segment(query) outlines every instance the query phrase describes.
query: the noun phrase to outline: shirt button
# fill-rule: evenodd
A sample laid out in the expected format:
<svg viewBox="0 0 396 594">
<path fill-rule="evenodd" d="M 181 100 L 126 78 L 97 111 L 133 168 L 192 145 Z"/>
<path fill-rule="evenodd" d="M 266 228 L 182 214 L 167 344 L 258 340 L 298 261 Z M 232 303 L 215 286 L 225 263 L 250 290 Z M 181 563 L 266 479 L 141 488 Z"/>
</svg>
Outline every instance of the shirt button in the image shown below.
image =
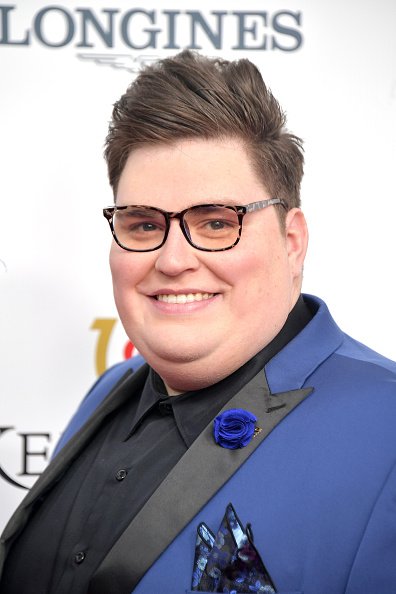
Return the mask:
<svg viewBox="0 0 396 594">
<path fill-rule="evenodd" d="M 86 556 L 84 552 L 82 551 L 80 551 L 76 553 L 74 557 L 74 560 L 76 564 L 81 564 L 84 560 Z"/>
<path fill-rule="evenodd" d="M 124 480 L 127 475 L 127 471 L 125 469 L 122 469 L 118 470 L 115 476 L 115 477 L 117 481 L 121 481 Z"/>
</svg>

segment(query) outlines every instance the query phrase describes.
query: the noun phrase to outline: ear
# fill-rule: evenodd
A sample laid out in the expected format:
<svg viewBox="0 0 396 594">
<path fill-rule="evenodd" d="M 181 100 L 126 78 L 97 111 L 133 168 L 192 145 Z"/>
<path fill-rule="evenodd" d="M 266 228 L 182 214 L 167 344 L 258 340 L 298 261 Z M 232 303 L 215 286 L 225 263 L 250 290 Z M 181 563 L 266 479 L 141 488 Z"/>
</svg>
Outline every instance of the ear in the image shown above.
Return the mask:
<svg viewBox="0 0 396 594">
<path fill-rule="evenodd" d="M 287 214 L 285 225 L 285 234 L 290 270 L 294 279 L 298 278 L 302 276 L 303 266 L 308 244 L 308 231 L 306 222 L 303 212 L 298 208 L 292 208 Z"/>
</svg>

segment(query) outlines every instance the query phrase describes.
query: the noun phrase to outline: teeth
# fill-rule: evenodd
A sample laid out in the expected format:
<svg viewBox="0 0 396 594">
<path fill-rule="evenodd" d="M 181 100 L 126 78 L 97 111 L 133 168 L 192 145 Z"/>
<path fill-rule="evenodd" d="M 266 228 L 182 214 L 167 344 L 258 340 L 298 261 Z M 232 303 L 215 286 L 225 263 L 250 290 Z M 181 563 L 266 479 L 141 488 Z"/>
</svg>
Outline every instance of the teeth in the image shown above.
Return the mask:
<svg viewBox="0 0 396 594">
<path fill-rule="evenodd" d="M 156 296 L 157 300 L 168 303 L 176 304 L 183 304 L 192 302 L 196 301 L 207 300 L 215 295 L 212 293 L 191 293 L 187 294 L 161 294 Z"/>
</svg>

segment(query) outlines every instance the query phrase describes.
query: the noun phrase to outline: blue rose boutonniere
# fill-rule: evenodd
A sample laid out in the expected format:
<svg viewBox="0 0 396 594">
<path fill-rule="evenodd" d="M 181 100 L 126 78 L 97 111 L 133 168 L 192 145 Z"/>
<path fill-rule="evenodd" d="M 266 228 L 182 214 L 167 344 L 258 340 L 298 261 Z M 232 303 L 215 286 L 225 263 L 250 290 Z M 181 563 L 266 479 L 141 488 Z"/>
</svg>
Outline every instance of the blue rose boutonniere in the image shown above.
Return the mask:
<svg viewBox="0 0 396 594">
<path fill-rule="evenodd" d="M 255 432 L 255 425 L 257 418 L 253 414 L 246 410 L 242 409 L 230 409 L 217 416 L 214 420 L 214 436 L 216 443 L 225 448 L 232 449 L 236 449 L 244 447 L 250 442 Z"/>
</svg>

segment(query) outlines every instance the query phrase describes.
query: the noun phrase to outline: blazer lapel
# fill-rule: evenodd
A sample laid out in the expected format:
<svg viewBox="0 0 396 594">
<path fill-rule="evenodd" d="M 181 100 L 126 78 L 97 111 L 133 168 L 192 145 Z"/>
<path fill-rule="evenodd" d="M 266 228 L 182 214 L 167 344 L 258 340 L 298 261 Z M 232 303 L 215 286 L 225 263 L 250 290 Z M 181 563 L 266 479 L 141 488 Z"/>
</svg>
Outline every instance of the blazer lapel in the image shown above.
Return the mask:
<svg viewBox="0 0 396 594">
<path fill-rule="evenodd" d="M 123 375 L 89 419 L 83 426 L 65 445 L 36 482 L 14 513 L 3 532 L 1 539 L 2 550 L 0 552 L 0 570 L 5 556 L 5 549 L 11 538 L 21 531 L 26 523 L 32 511 L 34 502 L 47 491 L 51 488 L 54 483 L 61 476 L 98 428 L 105 417 L 118 407 L 140 389 L 143 385 L 147 375 L 148 366 L 144 366 L 134 373 L 130 369 Z"/>
<path fill-rule="evenodd" d="M 245 448 L 234 450 L 223 449 L 214 442 L 211 422 L 183 456 L 122 534 L 91 579 L 88 594 L 107 594 L 112 591 L 116 591 L 120 594 L 130 594 L 145 573 L 165 549 L 202 508 L 237 470 L 262 442 L 279 422 L 313 391 L 313 387 L 271 395 L 265 375 L 262 371 L 228 402 L 222 411 L 234 408 L 245 408 L 257 416 L 257 425 L 261 430 Z M 188 496 L 180 498 L 180 494 L 188 489 Z"/>
</svg>

